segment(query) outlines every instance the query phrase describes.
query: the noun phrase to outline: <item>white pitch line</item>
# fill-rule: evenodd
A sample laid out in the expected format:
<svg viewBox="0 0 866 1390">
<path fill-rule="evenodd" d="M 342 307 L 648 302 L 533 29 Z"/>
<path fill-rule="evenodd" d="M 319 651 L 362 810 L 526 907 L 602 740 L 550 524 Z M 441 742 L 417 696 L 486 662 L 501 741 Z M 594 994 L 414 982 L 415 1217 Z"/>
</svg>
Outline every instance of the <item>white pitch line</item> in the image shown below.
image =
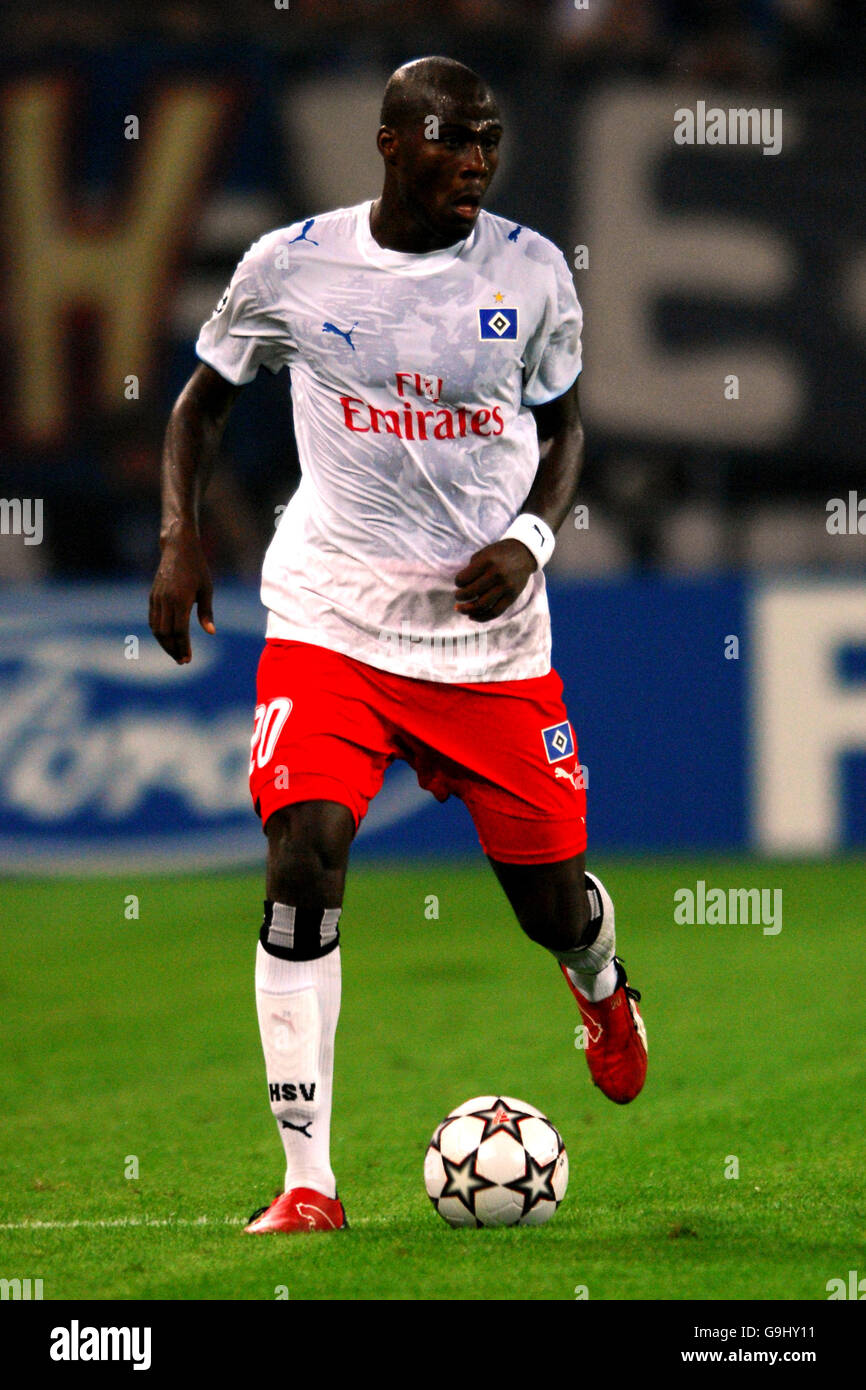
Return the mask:
<svg viewBox="0 0 866 1390">
<path fill-rule="evenodd" d="M 152 1219 L 130 1218 L 102 1219 L 75 1219 L 68 1221 L 44 1221 L 38 1220 L 13 1223 L 0 1223 L 0 1231 L 28 1231 L 86 1229 L 192 1227 L 219 1226 L 242 1227 L 248 1224 L 248 1218 L 226 1217 L 219 1219 L 202 1216 L 197 1218 L 173 1218 Z M 373 1218 L 360 1218 L 350 1224 L 355 1227 L 375 1225 Z"/>
<path fill-rule="evenodd" d="M 161 1219 L 139 1218 L 93 1219 L 76 1219 L 69 1221 L 44 1221 L 38 1220 L 13 1223 L 0 1223 L 0 1230 L 10 1231 L 19 1230 L 61 1230 L 81 1228 L 107 1229 L 108 1228 L 194 1226 L 219 1225 L 237 1226 L 246 1224 L 245 1219 L 226 1217 L 220 1220 L 203 1216 L 194 1219 L 170 1217 Z"/>
</svg>

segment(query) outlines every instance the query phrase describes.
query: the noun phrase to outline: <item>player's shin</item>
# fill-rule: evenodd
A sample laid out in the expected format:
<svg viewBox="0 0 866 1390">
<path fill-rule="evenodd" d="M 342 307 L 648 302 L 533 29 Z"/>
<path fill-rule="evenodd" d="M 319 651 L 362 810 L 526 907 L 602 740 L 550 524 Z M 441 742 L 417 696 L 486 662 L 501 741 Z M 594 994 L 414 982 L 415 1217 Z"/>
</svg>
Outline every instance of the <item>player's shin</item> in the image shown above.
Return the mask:
<svg viewBox="0 0 866 1390">
<path fill-rule="evenodd" d="M 330 1198 L 336 1195 L 336 1183 L 330 1163 L 330 1129 L 335 1035 L 340 1006 L 341 984 L 338 922 L 341 909 L 314 910 L 267 902 L 257 953 L 255 979 L 258 1016 L 265 1059 L 269 1100 L 286 1153 L 285 1192 L 297 1187 L 310 1188 Z"/>
<path fill-rule="evenodd" d="M 589 919 L 578 946 L 563 951 L 557 950 L 552 952 L 564 967 L 572 984 L 590 1001 L 598 1002 L 612 996 L 617 986 L 617 971 L 614 959 L 616 946 L 614 906 L 609 894 L 599 879 L 594 875 L 585 872 L 585 883 L 589 907 Z"/>
</svg>

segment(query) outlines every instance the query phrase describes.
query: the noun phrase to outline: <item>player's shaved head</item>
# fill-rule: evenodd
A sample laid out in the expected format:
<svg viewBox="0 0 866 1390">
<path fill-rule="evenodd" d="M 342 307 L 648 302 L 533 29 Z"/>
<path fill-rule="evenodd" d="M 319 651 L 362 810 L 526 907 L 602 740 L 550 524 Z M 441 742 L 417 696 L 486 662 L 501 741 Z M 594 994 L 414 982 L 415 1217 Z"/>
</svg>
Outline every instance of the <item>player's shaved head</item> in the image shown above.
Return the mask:
<svg viewBox="0 0 866 1390">
<path fill-rule="evenodd" d="M 406 63 L 394 72 L 386 85 L 376 143 L 385 165 L 382 197 L 371 206 L 371 228 L 380 245 L 395 250 L 419 254 L 456 243 L 471 234 L 498 161 L 498 150 L 503 131 L 495 98 L 486 82 L 476 72 L 452 58 L 432 56 Z"/>
<path fill-rule="evenodd" d="M 443 101 L 457 105 L 488 108 L 488 115 L 497 115 L 496 102 L 488 85 L 479 75 L 462 63 L 446 57 L 432 56 L 418 59 L 403 65 L 392 74 L 385 89 L 381 111 L 381 124 L 397 131 L 431 114 L 441 116 Z"/>
</svg>

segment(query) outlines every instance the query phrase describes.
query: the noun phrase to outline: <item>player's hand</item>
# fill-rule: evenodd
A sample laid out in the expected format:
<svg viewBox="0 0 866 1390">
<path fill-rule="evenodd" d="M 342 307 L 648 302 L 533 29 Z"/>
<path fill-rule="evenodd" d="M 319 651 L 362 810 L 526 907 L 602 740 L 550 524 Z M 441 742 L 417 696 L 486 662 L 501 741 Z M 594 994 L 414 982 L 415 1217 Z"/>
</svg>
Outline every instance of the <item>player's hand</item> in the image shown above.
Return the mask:
<svg viewBox="0 0 866 1390">
<path fill-rule="evenodd" d="M 209 570 L 197 533 L 185 532 L 164 543 L 161 561 L 150 593 L 149 610 L 149 625 L 157 641 L 177 664 L 188 664 L 192 658 L 189 631 L 189 622 L 192 605 L 196 603 L 200 626 L 211 635 L 215 635 L 212 607 L 213 586 Z"/>
<path fill-rule="evenodd" d="M 521 541 L 511 538 L 487 546 L 477 552 L 455 578 L 457 586 L 455 610 L 478 622 L 486 622 L 501 615 L 517 599 L 537 566 L 535 558 Z"/>
</svg>

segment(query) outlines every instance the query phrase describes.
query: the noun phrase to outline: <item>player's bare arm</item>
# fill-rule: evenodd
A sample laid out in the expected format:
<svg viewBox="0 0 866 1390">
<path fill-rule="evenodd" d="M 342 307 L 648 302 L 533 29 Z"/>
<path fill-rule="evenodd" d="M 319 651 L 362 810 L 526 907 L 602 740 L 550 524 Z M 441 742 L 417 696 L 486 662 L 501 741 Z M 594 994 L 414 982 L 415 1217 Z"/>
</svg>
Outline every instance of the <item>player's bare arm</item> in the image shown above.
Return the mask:
<svg viewBox="0 0 866 1390">
<path fill-rule="evenodd" d="M 198 366 L 174 406 L 166 432 L 162 463 L 162 515 L 160 535 L 161 559 L 150 594 L 149 625 L 160 646 L 180 665 L 192 661 L 188 619 L 195 603 L 201 628 L 213 635 L 212 581 L 199 536 L 199 506 L 210 477 L 229 412 L 240 388 L 231 384 L 205 363 Z"/>
<path fill-rule="evenodd" d="M 541 519 L 555 533 L 573 506 L 584 458 L 584 434 L 578 406 L 578 384 L 576 380 L 569 390 L 551 402 L 533 409 L 540 442 L 544 447 L 536 476 L 523 508 L 524 512 Z M 537 566 L 537 560 L 522 541 L 510 537 L 482 548 L 457 575 L 456 610 L 478 622 L 486 622 L 501 615 L 517 599 Z"/>
</svg>

